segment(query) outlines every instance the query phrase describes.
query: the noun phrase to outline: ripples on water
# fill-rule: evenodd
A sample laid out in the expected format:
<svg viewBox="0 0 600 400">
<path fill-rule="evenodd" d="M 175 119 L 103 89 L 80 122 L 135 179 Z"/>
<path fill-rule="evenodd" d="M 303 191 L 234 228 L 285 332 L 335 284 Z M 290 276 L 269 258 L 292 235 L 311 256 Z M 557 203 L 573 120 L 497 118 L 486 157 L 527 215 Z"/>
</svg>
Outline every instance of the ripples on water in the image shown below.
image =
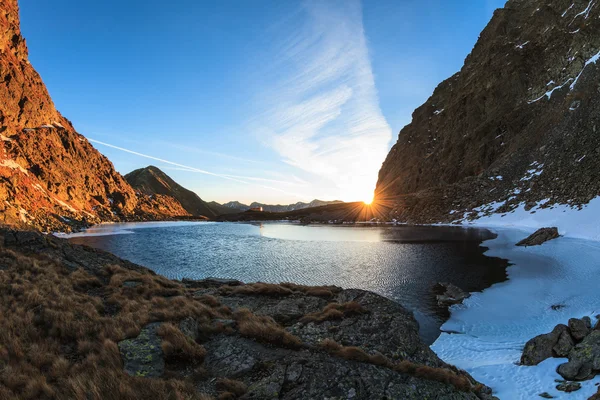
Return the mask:
<svg viewBox="0 0 600 400">
<path fill-rule="evenodd" d="M 136 263 L 146 266 L 163 275 L 174 279 L 215 277 L 232 278 L 247 282 L 259 281 L 276 283 L 286 281 L 310 285 L 331 285 L 369 290 L 398 301 L 414 312 L 421 325 L 421 334 L 427 343 L 434 341 L 448 313 L 436 306 L 430 287 L 437 282 L 451 282 L 468 291 L 478 291 L 505 279 L 506 261 L 483 256 L 481 241 L 494 237 L 489 231 L 456 227 L 352 226 L 304 226 L 288 223 L 241 224 L 235 223 L 189 223 L 159 224 L 152 225 L 134 224 L 118 224 L 102 226 L 95 232 L 104 236 L 76 236 L 70 241 L 103 249 Z"/>
</svg>

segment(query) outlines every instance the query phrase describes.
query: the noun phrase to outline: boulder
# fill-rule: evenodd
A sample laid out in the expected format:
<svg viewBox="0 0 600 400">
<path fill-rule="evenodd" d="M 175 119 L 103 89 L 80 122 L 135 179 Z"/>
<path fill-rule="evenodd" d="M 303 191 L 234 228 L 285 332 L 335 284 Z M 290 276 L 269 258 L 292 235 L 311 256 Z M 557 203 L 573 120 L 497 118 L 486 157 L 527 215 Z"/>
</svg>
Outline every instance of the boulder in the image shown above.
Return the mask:
<svg viewBox="0 0 600 400">
<path fill-rule="evenodd" d="M 125 372 L 131 376 L 142 377 L 160 377 L 164 371 L 165 363 L 161 346 L 161 339 L 156 332 L 161 323 L 151 323 L 144 327 L 136 338 L 123 340 L 118 345 L 123 362 Z"/>
<path fill-rule="evenodd" d="M 442 307 L 448 307 L 452 305 L 462 303 L 466 298 L 470 297 L 470 293 L 464 291 L 458 287 L 450 283 L 437 283 L 433 288 L 434 293 L 437 293 L 436 298 L 438 305 Z"/>
<path fill-rule="evenodd" d="M 570 352 L 575 344 L 571 335 L 568 330 L 564 330 L 561 334 L 556 344 L 553 348 L 554 353 L 558 357 L 567 357 Z"/>
<path fill-rule="evenodd" d="M 540 245 L 547 241 L 560 237 L 559 236 L 558 230 L 555 226 L 550 228 L 542 228 L 538 230 L 531 235 L 517 243 L 516 246 L 531 246 Z"/>
<path fill-rule="evenodd" d="M 563 324 L 558 324 L 550 333 L 539 335 L 528 341 L 525 346 L 521 359 L 521 365 L 536 365 L 548 358 L 554 357 L 554 348 L 564 332 L 568 332 L 568 327 Z"/>
<path fill-rule="evenodd" d="M 576 345 L 570 352 L 568 357 L 569 361 L 560 365 L 556 371 L 563 377 L 568 380 L 584 380 L 592 378 L 600 368 L 600 331 L 594 330 L 584 338 L 582 342 Z"/>
<path fill-rule="evenodd" d="M 581 389 L 581 384 L 577 382 L 565 382 L 558 384 L 556 387 L 557 390 L 566 392 L 568 393 L 576 391 L 580 389 Z"/>
<path fill-rule="evenodd" d="M 583 319 L 571 318 L 568 322 L 569 329 L 572 336 L 575 341 L 578 342 L 582 340 L 590 333 L 591 329 L 591 321 L 589 317 L 584 317 Z"/>
</svg>

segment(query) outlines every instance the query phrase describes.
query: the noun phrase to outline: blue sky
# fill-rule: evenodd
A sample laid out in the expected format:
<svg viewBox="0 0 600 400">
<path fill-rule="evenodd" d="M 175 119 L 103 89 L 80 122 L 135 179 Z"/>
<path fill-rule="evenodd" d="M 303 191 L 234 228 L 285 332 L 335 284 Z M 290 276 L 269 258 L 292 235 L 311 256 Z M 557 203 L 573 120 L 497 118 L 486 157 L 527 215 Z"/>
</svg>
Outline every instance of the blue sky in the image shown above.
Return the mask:
<svg viewBox="0 0 600 400">
<path fill-rule="evenodd" d="M 410 122 L 412 111 L 427 99 L 439 82 L 457 72 L 496 8 L 503 7 L 504 0 L 386 0 L 244 1 L 152 0 L 104 1 L 58 0 L 51 1 L 21 0 L 21 25 L 30 50 L 30 60 L 42 76 L 59 110 L 123 173 L 151 164 L 158 166 L 184 186 L 194 190 L 205 200 L 280 203 L 319 199 L 366 200 L 372 195 L 379 168 L 402 127 Z"/>
</svg>

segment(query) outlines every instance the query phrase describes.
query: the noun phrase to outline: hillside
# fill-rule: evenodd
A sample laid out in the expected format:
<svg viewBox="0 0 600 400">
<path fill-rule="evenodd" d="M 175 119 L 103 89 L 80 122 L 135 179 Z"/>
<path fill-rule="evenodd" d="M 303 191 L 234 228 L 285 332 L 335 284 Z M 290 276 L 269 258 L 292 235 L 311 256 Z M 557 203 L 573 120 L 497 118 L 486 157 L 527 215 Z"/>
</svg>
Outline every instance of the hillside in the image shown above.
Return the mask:
<svg viewBox="0 0 600 400">
<path fill-rule="evenodd" d="M 177 200 L 190 215 L 197 216 L 204 216 L 208 218 L 213 218 L 220 214 L 219 209 L 215 209 L 210 205 L 204 201 L 195 193 L 183 187 L 158 168 L 153 166 L 147 167 L 135 170 L 125 175 L 125 179 L 135 190 L 149 196 L 160 195 L 168 196 Z"/>
<path fill-rule="evenodd" d="M 0 0 L 0 66 L 0 222 L 20 226 L 34 227 L 45 231 L 56 230 L 68 231 L 75 227 L 106 221 L 158 219 L 187 214 L 177 202 L 161 196 L 151 199 L 146 196 L 139 196 L 115 169 L 110 161 L 96 150 L 81 134 L 77 133 L 72 124 L 57 111 L 43 82 L 29 61 L 26 43 L 21 34 L 17 0 Z"/>
<path fill-rule="evenodd" d="M 494 212 L 507 213 L 522 203 L 528 211 L 537 207 L 549 207 L 557 203 L 575 206 L 585 204 L 600 193 L 600 181 L 594 178 L 600 171 L 600 137 L 597 133 L 600 120 L 600 66 L 596 62 L 600 57 L 600 5 L 593 0 L 551 0 L 543 3 L 520 0 L 509 0 L 503 9 L 497 10 L 459 72 L 439 85 L 427 102 L 414 111 L 412 122 L 403 129 L 381 168 L 376 190 L 376 201 L 393 209 L 388 217 L 411 222 L 453 221 Z"/>
</svg>

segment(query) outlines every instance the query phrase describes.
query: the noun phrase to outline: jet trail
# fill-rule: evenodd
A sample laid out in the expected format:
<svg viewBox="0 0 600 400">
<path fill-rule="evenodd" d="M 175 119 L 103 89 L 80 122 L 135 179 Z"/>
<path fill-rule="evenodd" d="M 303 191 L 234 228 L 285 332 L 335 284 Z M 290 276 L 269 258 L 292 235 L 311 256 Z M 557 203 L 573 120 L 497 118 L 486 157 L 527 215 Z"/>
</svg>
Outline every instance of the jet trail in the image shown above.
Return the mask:
<svg viewBox="0 0 600 400">
<path fill-rule="evenodd" d="M 152 156 L 121 147 L 97 140 L 89 138 L 86 138 L 89 142 L 105 146 L 142 157 L 158 161 L 175 166 L 187 171 L 200 173 L 225 179 L 248 185 L 256 186 L 280 192 L 300 198 L 304 198 L 304 196 L 277 188 L 245 181 L 233 177 L 229 175 L 219 174 L 174 162 L 157 157 Z M 260 180 L 263 178 L 247 178 L 252 179 Z"/>
</svg>

